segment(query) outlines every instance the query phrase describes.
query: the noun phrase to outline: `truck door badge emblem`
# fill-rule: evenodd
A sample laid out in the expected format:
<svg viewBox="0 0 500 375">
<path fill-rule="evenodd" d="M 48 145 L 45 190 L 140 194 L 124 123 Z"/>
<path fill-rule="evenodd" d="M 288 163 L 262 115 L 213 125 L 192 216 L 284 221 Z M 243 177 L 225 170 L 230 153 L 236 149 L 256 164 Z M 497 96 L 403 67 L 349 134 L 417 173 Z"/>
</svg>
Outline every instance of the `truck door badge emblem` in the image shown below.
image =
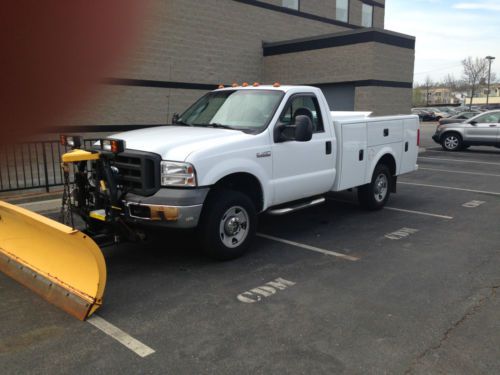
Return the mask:
<svg viewBox="0 0 500 375">
<path fill-rule="evenodd" d="M 264 151 L 266 152 L 261 152 L 256 154 L 257 158 L 259 158 L 270 157 L 271 155 L 271 151 Z"/>
</svg>

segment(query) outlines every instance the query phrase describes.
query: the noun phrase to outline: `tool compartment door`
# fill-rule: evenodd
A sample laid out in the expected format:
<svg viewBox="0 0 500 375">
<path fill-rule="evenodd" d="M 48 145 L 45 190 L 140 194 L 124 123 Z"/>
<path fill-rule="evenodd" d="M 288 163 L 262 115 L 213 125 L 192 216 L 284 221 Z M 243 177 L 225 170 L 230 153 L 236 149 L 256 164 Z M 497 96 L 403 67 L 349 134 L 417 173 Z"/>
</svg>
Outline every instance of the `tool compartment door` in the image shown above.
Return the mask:
<svg viewBox="0 0 500 375">
<path fill-rule="evenodd" d="M 350 123 L 342 124 L 342 141 L 341 172 L 339 178 L 338 190 L 345 190 L 354 187 L 363 185 L 366 183 L 365 178 L 365 173 L 367 161 L 367 125 L 365 121 L 360 123 Z"/>
<path fill-rule="evenodd" d="M 402 147 L 402 153 L 403 157 L 399 174 L 407 173 L 416 170 L 417 159 L 418 155 L 417 134 L 418 133 L 419 125 L 418 119 L 404 119 L 404 137 Z"/>
<path fill-rule="evenodd" d="M 374 121 L 369 123 L 367 127 L 368 131 L 368 147 L 377 146 L 393 143 L 401 142 L 403 139 L 403 128 L 401 120 L 382 120 L 380 121 Z"/>
</svg>

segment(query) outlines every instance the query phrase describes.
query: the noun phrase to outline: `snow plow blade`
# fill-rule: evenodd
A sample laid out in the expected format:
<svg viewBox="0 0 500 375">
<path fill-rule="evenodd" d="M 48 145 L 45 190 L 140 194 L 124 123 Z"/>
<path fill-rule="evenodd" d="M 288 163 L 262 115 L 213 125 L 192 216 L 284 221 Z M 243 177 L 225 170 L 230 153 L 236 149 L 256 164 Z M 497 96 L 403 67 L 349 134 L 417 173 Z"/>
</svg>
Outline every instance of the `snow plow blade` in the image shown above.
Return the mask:
<svg viewBox="0 0 500 375">
<path fill-rule="evenodd" d="M 53 304 L 80 320 L 84 320 L 97 310 L 101 305 L 106 282 L 106 267 L 103 255 L 93 240 L 81 232 L 23 208 L 0 201 L 0 270 L 20 283 L 29 288 Z"/>
</svg>

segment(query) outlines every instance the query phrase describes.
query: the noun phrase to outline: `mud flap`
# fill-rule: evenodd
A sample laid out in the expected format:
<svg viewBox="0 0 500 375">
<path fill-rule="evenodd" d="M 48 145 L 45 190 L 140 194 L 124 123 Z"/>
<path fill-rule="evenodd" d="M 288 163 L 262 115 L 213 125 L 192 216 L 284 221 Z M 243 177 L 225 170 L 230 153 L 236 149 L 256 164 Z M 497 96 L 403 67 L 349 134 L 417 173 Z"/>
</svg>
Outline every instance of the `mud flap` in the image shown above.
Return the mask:
<svg viewBox="0 0 500 375">
<path fill-rule="evenodd" d="M 47 300 L 80 320 L 84 320 L 97 310 L 101 305 L 106 282 L 106 266 L 102 252 L 92 239 L 81 232 L 23 208 L 0 201 L 0 270 L 20 283 L 29 288 Z"/>
</svg>

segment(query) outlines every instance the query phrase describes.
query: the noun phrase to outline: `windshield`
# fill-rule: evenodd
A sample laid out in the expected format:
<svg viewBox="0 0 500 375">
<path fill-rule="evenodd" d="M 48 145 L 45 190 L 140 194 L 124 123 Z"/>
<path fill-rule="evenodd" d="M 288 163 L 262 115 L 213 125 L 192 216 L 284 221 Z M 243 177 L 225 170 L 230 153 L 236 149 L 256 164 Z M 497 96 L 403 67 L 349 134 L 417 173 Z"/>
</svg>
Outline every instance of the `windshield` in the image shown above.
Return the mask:
<svg viewBox="0 0 500 375">
<path fill-rule="evenodd" d="M 225 90 L 221 91 L 212 92 L 204 96 L 179 117 L 175 124 L 194 126 L 219 127 L 254 132 L 258 132 L 267 126 L 276 110 L 284 93 L 276 90 Z"/>
</svg>

